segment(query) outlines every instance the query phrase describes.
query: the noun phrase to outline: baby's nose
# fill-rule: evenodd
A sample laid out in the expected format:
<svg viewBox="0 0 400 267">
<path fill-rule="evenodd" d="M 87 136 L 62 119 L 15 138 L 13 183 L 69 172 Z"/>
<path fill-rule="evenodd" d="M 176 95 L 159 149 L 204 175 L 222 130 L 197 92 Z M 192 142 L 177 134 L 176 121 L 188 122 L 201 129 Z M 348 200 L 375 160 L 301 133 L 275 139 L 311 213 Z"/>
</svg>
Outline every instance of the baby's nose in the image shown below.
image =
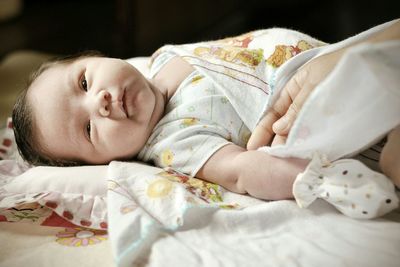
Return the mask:
<svg viewBox="0 0 400 267">
<path fill-rule="evenodd" d="M 105 117 L 109 116 L 110 112 L 111 96 L 111 94 L 105 90 L 101 90 L 98 94 L 97 98 L 98 104 L 98 110 L 100 115 Z"/>
</svg>

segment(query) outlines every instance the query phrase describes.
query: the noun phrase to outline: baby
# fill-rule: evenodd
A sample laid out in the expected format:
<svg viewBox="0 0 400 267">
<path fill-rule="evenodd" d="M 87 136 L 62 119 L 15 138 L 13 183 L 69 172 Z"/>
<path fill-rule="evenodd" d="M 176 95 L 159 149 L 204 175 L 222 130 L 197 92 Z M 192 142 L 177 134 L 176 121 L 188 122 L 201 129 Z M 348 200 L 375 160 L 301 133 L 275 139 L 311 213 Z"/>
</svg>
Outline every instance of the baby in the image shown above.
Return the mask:
<svg viewBox="0 0 400 267">
<path fill-rule="evenodd" d="M 293 198 L 292 186 L 297 174 L 303 171 L 308 164 L 307 160 L 291 158 L 277 158 L 260 151 L 245 149 L 248 141 L 258 122 L 262 119 L 268 102 L 274 91 L 274 74 L 289 59 L 309 49 L 325 44 L 300 32 L 282 29 L 258 30 L 236 37 L 212 42 L 175 46 L 165 46 L 153 55 L 150 78 L 145 77 L 135 68 L 123 60 L 103 57 L 95 54 L 86 54 L 45 63 L 34 73 L 27 87 L 18 99 L 13 112 L 13 122 L 16 140 L 21 154 L 28 162 L 38 165 L 70 166 L 84 164 L 106 164 L 113 160 L 142 160 L 163 167 L 170 166 L 176 170 L 220 185 L 233 192 L 246 193 L 258 198 L 271 200 Z"/>
</svg>

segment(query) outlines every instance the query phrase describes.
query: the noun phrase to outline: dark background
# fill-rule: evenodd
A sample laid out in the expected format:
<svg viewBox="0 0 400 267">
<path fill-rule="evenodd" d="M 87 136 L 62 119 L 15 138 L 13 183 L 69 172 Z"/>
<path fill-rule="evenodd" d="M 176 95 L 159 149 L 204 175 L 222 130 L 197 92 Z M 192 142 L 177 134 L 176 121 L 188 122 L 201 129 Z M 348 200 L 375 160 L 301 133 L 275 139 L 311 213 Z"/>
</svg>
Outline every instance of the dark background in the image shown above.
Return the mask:
<svg viewBox="0 0 400 267">
<path fill-rule="evenodd" d="M 160 46 L 166 43 L 182 43 L 226 37 L 256 29 L 272 27 L 284 27 L 302 31 L 327 42 L 335 42 L 381 23 L 400 17 L 400 0 L 386 0 L 368 2 L 364 1 L 345 1 L 333 0 L 329 1 L 297 0 L 274 1 L 260 0 L 167 0 L 163 1 L 149 0 L 58 0 L 34 0 L 24 2 L 21 14 L 10 20 L 0 22 L 0 59 L 8 53 L 17 50 L 26 49 L 56 54 L 69 54 L 90 49 L 98 50 L 109 56 L 120 57 L 148 56 Z"/>
</svg>

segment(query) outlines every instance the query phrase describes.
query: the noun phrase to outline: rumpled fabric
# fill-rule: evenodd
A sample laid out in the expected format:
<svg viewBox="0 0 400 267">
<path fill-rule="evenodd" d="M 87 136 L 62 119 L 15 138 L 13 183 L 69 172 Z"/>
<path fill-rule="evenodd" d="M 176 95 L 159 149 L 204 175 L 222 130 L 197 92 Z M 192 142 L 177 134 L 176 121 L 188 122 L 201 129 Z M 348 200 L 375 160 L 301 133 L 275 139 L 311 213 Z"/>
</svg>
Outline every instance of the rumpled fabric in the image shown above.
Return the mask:
<svg viewBox="0 0 400 267">
<path fill-rule="evenodd" d="M 344 161 L 336 161 L 345 158 L 350 158 L 379 141 L 400 123 L 400 52 L 400 41 L 389 41 L 381 43 L 357 45 L 347 51 L 330 75 L 315 88 L 303 106 L 292 128 L 285 145 L 259 148 L 263 151 L 279 157 L 296 157 L 310 159 L 317 153 L 334 164 L 342 165 Z M 329 202 L 346 215 L 357 218 L 373 218 L 384 214 L 397 207 L 398 201 L 393 184 L 389 186 L 378 186 L 377 180 L 373 178 L 376 174 L 370 170 L 368 179 L 357 180 L 357 187 L 360 191 L 356 194 L 341 194 L 342 202 L 331 201 Z M 343 184 L 343 179 L 340 168 L 337 174 L 330 173 L 329 184 L 321 184 L 321 180 L 313 178 L 313 172 L 323 172 L 323 168 L 318 168 L 314 160 L 305 173 L 299 175 L 296 182 L 300 184 L 307 180 L 308 186 L 321 188 L 328 187 L 332 184 Z M 343 203 L 357 203 L 359 199 L 358 194 L 367 194 L 381 200 L 375 203 L 372 198 L 358 203 L 357 208 L 367 212 L 367 214 L 355 212 L 351 209 L 343 208 Z M 299 186 L 294 186 L 293 191 L 297 201 L 304 207 L 309 205 L 313 195 L 306 195 L 305 191 L 299 192 Z M 361 168 L 365 172 L 367 167 L 363 166 L 357 160 L 345 161 L 349 173 L 357 172 Z M 327 200 L 326 196 L 317 194 L 319 198 Z M 390 206 L 384 201 L 391 198 Z M 363 192 L 364 188 L 372 188 L 367 192 Z M 387 183 L 392 183 L 388 178 L 384 177 Z M 316 193 L 310 189 L 309 194 Z"/>
<path fill-rule="evenodd" d="M 108 230 L 116 266 L 212 266 L 329 266 L 397 267 L 400 260 L 398 249 L 400 245 L 400 212 L 393 212 L 377 220 L 355 220 L 343 215 L 325 201 L 316 201 L 307 209 L 299 209 L 294 200 L 270 201 L 263 201 L 249 196 L 232 193 L 217 185 L 169 170 L 152 167 L 146 167 L 133 162 L 113 162 L 109 165 L 108 206 L 109 226 Z"/>
</svg>

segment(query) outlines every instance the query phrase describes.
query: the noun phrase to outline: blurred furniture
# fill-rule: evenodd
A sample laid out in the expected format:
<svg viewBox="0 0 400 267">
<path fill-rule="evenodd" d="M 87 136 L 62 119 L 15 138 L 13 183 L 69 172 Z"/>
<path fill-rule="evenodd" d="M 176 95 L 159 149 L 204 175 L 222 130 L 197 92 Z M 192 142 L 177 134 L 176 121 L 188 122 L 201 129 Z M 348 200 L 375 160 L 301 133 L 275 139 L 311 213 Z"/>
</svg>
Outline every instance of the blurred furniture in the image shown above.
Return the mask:
<svg viewBox="0 0 400 267">
<path fill-rule="evenodd" d="M 0 21 L 3 21 L 11 19 L 20 14 L 23 4 L 22 0 L 1 0 L 0 3 Z"/>
<path fill-rule="evenodd" d="M 234 35 L 261 28 L 284 27 L 304 32 L 316 38 L 329 42 L 336 42 L 381 23 L 399 17 L 400 2 L 395 0 L 383 0 L 379 2 L 373 2 L 366 5 L 353 1 L 332 0 L 328 2 L 315 0 L 297 0 L 275 1 L 251 0 L 242 1 L 238 0 L 205 0 L 199 1 L 177 0 L 162 1 L 158 0 L 115 0 L 116 28 L 116 41 L 118 52 L 126 56 L 148 56 L 163 44 L 170 43 L 178 44 L 210 39 L 215 39 Z"/>
<path fill-rule="evenodd" d="M 148 56 L 158 48 L 164 44 L 169 43 L 184 43 L 219 38 L 243 32 L 248 26 L 247 21 L 253 4 L 259 1 L 249 0 L 245 2 L 234 0 L 208 0 L 198 1 L 176 0 L 163 1 L 151 0 L 146 1 L 136 0 L 116 0 L 116 18 L 119 31 L 119 44 L 127 55 Z"/>
</svg>

